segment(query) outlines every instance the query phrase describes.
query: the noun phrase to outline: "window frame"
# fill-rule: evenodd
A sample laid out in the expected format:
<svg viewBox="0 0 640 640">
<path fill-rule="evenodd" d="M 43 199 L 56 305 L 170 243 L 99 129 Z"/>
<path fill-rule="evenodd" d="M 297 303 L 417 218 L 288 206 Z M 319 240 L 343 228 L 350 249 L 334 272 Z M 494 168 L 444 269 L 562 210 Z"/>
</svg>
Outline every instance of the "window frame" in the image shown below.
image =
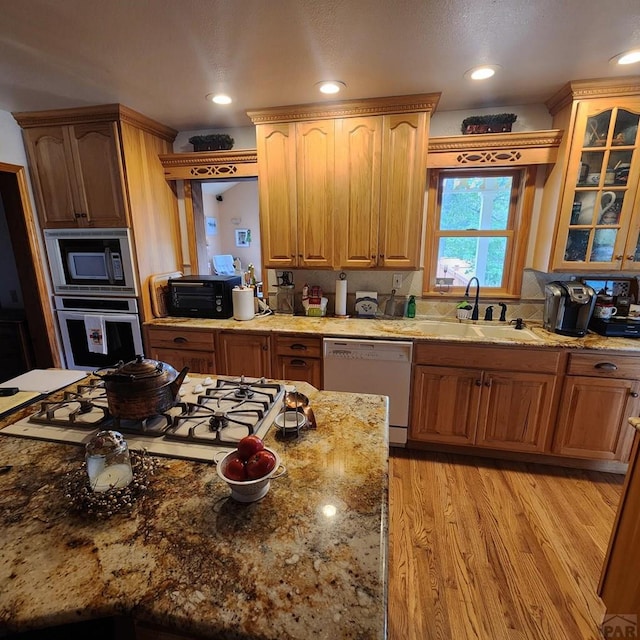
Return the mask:
<svg viewBox="0 0 640 640">
<path fill-rule="evenodd" d="M 481 286 L 481 297 L 512 299 L 520 297 L 524 267 L 530 229 L 535 191 L 537 168 L 535 165 L 505 166 L 451 168 L 447 167 L 428 170 L 428 185 L 423 268 L 423 297 L 458 298 L 464 295 L 465 287 L 447 286 L 436 286 L 436 277 L 439 242 L 442 237 L 507 237 L 507 243 L 502 286 L 498 287 Z M 441 182 L 444 178 L 461 177 L 493 177 L 511 175 L 514 180 L 507 229 L 503 230 L 478 230 L 462 231 L 450 230 L 440 231 L 438 222 L 440 214 L 442 195 Z"/>
</svg>

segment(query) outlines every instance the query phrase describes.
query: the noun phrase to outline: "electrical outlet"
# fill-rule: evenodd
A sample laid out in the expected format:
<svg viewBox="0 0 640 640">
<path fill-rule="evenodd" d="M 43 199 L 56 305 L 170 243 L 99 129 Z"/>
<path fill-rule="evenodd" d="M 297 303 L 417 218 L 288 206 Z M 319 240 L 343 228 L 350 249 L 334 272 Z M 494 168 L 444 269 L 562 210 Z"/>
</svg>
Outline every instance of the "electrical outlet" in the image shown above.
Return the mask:
<svg viewBox="0 0 640 640">
<path fill-rule="evenodd" d="M 396 273 L 394 274 L 393 275 L 393 283 L 392 288 L 396 290 L 399 290 L 402 286 L 403 275 L 400 273 Z"/>
</svg>

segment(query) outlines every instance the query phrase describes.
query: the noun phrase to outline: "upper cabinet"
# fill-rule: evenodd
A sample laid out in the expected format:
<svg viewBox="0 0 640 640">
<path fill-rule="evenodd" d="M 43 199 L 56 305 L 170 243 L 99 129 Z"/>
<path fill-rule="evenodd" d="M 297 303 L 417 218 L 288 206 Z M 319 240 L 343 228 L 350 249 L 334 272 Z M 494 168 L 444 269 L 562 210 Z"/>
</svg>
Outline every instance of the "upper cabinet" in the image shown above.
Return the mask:
<svg viewBox="0 0 640 640">
<path fill-rule="evenodd" d="M 148 281 L 150 275 L 183 270 L 183 265 L 176 193 L 167 182 L 159 155 L 171 153 L 176 131 L 119 104 L 13 114 L 23 131 L 30 165 L 31 178 L 42 228 L 109 227 L 126 227 L 131 228 L 142 319 L 153 317 Z"/>
<path fill-rule="evenodd" d="M 277 108 L 248 112 L 256 124 L 263 256 L 266 268 L 418 268 L 422 225 L 429 115 L 438 102 L 439 94 L 423 95 Z"/>
<path fill-rule="evenodd" d="M 123 195 L 122 171 L 120 146 L 115 121 L 66 125 L 36 127 L 25 130 L 25 139 L 31 164 L 32 179 L 37 200 L 41 226 L 46 228 L 93 227 L 127 227 L 127 210 Z"/>
<path fill-rule="evenodd" d="M 640 78 L 618 78 L 605 81 L 586 81 L 570 83 L 547 103 L 556 125 L 567 130 L 560 152 L 560 158 L 547 180 L 542 206 L 542 217 L 533 266 L 540 270 L 595 271 L 640 271 L 640 138 L 637 131 L 640 118 Z"/>
</svg>

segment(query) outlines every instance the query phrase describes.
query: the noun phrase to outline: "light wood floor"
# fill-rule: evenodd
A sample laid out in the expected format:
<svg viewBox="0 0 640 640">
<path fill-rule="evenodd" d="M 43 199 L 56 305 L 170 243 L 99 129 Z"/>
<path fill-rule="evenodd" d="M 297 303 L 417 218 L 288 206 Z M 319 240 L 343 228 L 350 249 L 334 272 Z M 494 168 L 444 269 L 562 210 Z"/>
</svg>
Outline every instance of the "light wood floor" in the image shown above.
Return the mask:
<svg viewBox="0 0 640 640">
<path fill-rule="evenodd" d="M 601 473 L 426 452 L 395 452 L 390 456 L 389 631 L 389 640 L 588 640 L 600 638 L 598 627 L 605 609 L 595 593 L 622 487 L 623 476 Z"/>
</svg>

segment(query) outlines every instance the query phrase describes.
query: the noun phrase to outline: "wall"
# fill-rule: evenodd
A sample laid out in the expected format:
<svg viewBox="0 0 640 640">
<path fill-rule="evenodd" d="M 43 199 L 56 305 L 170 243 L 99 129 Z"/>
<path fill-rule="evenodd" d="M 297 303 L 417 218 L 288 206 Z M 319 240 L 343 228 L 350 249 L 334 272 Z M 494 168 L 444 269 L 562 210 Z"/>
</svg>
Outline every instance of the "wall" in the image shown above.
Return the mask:
<svg viewBox="0 0 640 640">
<path fill-rule="evenodd" d="M 256 280 L 261 281 L 261 256 L 259 210 L 257 180 L 238 182 L 220 195 L 222 202 L 216 199 L 214 185 L 205 183 L 203 187 L 203 201 L 205 217 L 209 216 L 217 218 L 218 236 L 207 236 L 208 245 L 207 251 L 210 258 L 217 253 L 230 254 L 241 260 L 243 271 L 251 263 L 255 268 Z M 236 229 L 249 229 L 251 233 L 251 242 L 249 247 L 236 247 L 235 234 Z"/>
</svg>

